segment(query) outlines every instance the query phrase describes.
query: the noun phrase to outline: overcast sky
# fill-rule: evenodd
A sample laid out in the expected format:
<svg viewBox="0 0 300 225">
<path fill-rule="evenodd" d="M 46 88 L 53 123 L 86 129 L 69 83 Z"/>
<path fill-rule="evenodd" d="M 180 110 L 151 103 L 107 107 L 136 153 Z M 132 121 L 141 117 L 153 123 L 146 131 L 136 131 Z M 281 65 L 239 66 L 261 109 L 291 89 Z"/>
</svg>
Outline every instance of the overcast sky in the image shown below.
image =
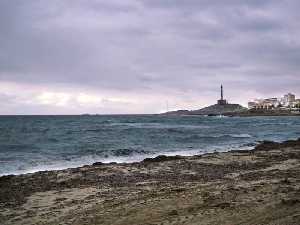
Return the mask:
<svg viewBox="0 0 300 225">
<path fill-rule="evenodd" d="M 262 97 L 278 97 L 288 92 L 294 93 L 300 97 L 300 0 L 294 0 L 149 0 L 25 0 L 0 0 L 0 114 L 67 114 L 90 113 L 157 113 L 166 110 L 166 101 L 171 109 L 196 109 L 215 103 L 219 96 L 219 87 L 223 82 L 226 98 L 231 102 L 245 105 L 250 99 Z"/>
</svg>

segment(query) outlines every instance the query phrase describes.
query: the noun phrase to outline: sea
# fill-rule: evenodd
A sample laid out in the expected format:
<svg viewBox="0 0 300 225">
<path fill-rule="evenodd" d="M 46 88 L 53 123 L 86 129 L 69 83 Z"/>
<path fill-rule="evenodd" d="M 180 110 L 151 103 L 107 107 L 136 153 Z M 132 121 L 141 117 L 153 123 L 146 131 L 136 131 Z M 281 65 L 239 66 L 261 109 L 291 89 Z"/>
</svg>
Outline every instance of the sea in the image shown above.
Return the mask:
<svg viewBox="0 0 300 225">
<path fill-rule="evenodd" d="M 252 149 L 255 145 L 264 140 L 275 141 L 282 141 L 300 138 L 300 117 L 216 117 L 194 116 L 169 116 L 147 115 L 78 115 L 76 116 L 0 116 L 0 175 L 21 174 L 47 170 L 55 170 L 89 165 L 96 162 L 134 162 L 160 155 L 193 155 L 211 152 L 223 152 L 238 149 Z"/>
</svg>

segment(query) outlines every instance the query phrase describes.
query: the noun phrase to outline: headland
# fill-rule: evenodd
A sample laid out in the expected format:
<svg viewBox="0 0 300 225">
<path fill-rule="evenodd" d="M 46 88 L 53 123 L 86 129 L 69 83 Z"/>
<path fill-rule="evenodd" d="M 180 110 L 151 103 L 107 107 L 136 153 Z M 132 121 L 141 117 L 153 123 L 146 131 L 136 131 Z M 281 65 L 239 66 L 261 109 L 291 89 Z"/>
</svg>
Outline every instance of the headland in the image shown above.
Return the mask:
<svg viewBox="0 0 300 225">
<path fill-rule="evenodd" d="M 248 102 L 248 108 L 241 106 L 243 105 L 229 103 L 224 97 L 223 89 L 223 85 L 221 85 L 220 98 L 217 103 L 200 109 L 194 110 L 185 110 L 169 111 L 161 115 L 176 116 L 201 115 L 214 116 L 224 115 L 225 116 L 244 116 L 242 117 L 251 116 L 300 116 L 300 99 L 295 99 L 295 95 L 289 93 L 280 100 L 278 98 L 258 99 L 252 102 Z"/>
</svg>

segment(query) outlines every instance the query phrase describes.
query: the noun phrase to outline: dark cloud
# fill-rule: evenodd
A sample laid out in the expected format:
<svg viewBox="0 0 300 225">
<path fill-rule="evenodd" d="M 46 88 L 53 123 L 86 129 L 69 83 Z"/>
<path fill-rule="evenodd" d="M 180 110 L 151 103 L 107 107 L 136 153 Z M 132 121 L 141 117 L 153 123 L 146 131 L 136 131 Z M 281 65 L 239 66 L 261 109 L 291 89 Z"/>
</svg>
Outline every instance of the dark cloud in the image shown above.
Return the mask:
<svg viewBox="0 0 300 225">
<path fill-rule="evenodd" d="M 232 91 L 228 92 L 232 100 L 246 102 L 256 94 L 281 94 L 290 91 L 300 94 L 297 88 L 299 84 L 300 38 L 300 16 L 298 12 L 300 5 L 299 1 L 293 0 L 280 1 L 274 0 L 261 1 L 257 0 L 242 1 L 238 0 L 219 1 L 215 0 L 191 0 L 187 1 L 175 0 L 160 1 L 156 0 L 114 0 L 110 1 L 98 0 L 85 1 L 79 0 L 58 0 L 48 1 L 26 0 L 2 0 L 0 4 L 0 82 L 13 84 L 19 86 L 31 84 L 36 90 L 36 94 L 28 93 L 28 100 L 44 90 L 72 92 L 77 91 L 92 93 L 100 96 L 104 93 L 116 99 L 126 95 L 128 99 L 136 98 L 136 103 L 141 105 L 139 112 L 157 111 L 162 110 L 160 103 L 153 107 L 155 101 L 162 101 L 161 96 L 174 100 L 174 107 L 186 107 L 186 103 L 198 98 L 205 99 L 197 107 L 207 104 L 216 96 L 209 97 L 222 82 Z M 1 96 L 10 95 L 18 89 L 0 89 Z M 123 108 L 114 109 L 112 100 L 109 109 L 127 112 L 128 104 L 123 104 Z M 151 102 L 139 102 L 139 96 L 151 96 Z M 20 104 L 21 100 L 14 103 Z M 17 97 L 18 93 L 12 94 Z"/>
</svg>

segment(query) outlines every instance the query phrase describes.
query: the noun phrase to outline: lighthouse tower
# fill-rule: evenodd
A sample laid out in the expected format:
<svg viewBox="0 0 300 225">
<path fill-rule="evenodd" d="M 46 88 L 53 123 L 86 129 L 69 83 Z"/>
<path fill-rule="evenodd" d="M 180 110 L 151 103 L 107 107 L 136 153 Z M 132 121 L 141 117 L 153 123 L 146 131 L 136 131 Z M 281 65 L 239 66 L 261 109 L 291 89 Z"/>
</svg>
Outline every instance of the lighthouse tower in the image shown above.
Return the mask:
<svg viewBox="0 0 300 225">
<path fill-rule="evenodd" d="M 224 99 L 223 98 L 223 87 L 221 84 L 221 100 L 220 98 L 217 102 L 218 105 L 224 105 L 228 104 L 226 100 Z"/>
</svg>

